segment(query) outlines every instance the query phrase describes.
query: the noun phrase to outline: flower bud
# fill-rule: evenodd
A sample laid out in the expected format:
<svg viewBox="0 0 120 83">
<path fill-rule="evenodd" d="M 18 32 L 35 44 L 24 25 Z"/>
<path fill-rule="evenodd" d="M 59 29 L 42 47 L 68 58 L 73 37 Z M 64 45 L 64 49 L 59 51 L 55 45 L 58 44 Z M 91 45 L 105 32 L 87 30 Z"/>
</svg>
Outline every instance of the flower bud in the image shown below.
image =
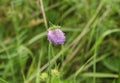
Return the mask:
<svg viewBox="0 0 120 83">
<path fill-rule="evenodd" d="M 44 72 L 44 74 L 43 72 L 40 76 L 42 80 L 45 80 L 48 76 L 48 74 Z"/>
</svg>

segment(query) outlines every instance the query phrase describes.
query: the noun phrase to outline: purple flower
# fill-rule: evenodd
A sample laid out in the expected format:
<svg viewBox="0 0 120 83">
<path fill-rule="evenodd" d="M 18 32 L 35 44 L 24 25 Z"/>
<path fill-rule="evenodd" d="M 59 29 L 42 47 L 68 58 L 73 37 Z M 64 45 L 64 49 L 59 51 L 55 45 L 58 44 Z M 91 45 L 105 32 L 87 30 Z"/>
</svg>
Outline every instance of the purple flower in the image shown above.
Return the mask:
<svg viewBox="0 0 120 83">
<path fill-rule="evenodd" d="M 49 29 L 47 33 L 48 39 L 49 41 L 56 45 L 59 44 L 63 44 L 65 42 L 65 38 L 64 33 L 60 30 L 62 29 L 56 28 L 54 29 Z"/>
</svg>

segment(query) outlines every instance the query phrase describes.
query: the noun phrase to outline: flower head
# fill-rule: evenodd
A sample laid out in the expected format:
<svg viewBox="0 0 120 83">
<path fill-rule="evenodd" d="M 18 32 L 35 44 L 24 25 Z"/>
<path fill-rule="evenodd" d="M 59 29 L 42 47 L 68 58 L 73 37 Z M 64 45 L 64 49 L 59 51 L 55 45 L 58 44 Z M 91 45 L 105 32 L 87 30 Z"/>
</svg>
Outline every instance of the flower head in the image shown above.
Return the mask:
<svg viewBox="0 0 120 83">
<path fill-rule="evenodd" d="M 49 41 L 56 45 L 59 44 L 63 44 L 65 42 L 65 38 L 64 34 L 61 30 L 60 28 L 55 28 L 60 26 L 54 26 L 54 28 L 50 28 L 47 33 L 48 39 Z"/>
</svg>

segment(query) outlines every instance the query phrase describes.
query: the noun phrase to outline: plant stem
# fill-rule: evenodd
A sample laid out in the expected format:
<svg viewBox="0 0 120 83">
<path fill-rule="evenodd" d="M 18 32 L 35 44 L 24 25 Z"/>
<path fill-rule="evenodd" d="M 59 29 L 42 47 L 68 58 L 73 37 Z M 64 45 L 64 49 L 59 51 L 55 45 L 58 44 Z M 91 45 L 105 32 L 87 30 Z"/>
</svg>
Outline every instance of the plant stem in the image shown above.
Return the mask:
<svg viewBox="0 0 120 83">
<path fill-rule="evenodd" d="M 46 31 L 48 28 L 48 26 L 46 17 L 44 8 L 43 3 L 43 1 L 41 0 L 39 0 L 40 5 L 40 9 L 42 10 L 40 10 L 42 13 L 45 25 Z"/>
<path fill-rule="evenodd" d="M 49 79 L 48 83 L 51 83 L 51 62 L 50 64 L 51 56 L 51 42 L 49 42 L 48 53 L 49 66 L 48 69 L 49 75 Z"/>
</svg>

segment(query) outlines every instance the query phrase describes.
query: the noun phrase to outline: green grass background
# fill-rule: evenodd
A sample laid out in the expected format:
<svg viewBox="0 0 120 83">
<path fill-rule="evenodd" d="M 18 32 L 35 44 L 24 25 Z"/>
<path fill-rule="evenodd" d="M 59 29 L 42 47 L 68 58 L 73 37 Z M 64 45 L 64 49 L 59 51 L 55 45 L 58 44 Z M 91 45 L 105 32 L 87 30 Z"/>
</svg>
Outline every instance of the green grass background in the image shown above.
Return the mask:
<svg viewBox="0 0 120 83">
<path fill-rule="evenodd" d="M 50 28 L 52 22 L 55 25 L 59 25 L 65 34 L 66 38 L 66 42 L 62 45 L 56 45 L 50 44 L 47 39 L 45 25 L 42 13 L 39 2 L 39 0 L 0 0 L 0 83 L 120 83 L 120 76 L 119 78 L 120 72 L 120 0 L 43 0 L 43 5 L 45 10 L 45 14 L 47 19 L 48 25 Z"/>
</svg>

